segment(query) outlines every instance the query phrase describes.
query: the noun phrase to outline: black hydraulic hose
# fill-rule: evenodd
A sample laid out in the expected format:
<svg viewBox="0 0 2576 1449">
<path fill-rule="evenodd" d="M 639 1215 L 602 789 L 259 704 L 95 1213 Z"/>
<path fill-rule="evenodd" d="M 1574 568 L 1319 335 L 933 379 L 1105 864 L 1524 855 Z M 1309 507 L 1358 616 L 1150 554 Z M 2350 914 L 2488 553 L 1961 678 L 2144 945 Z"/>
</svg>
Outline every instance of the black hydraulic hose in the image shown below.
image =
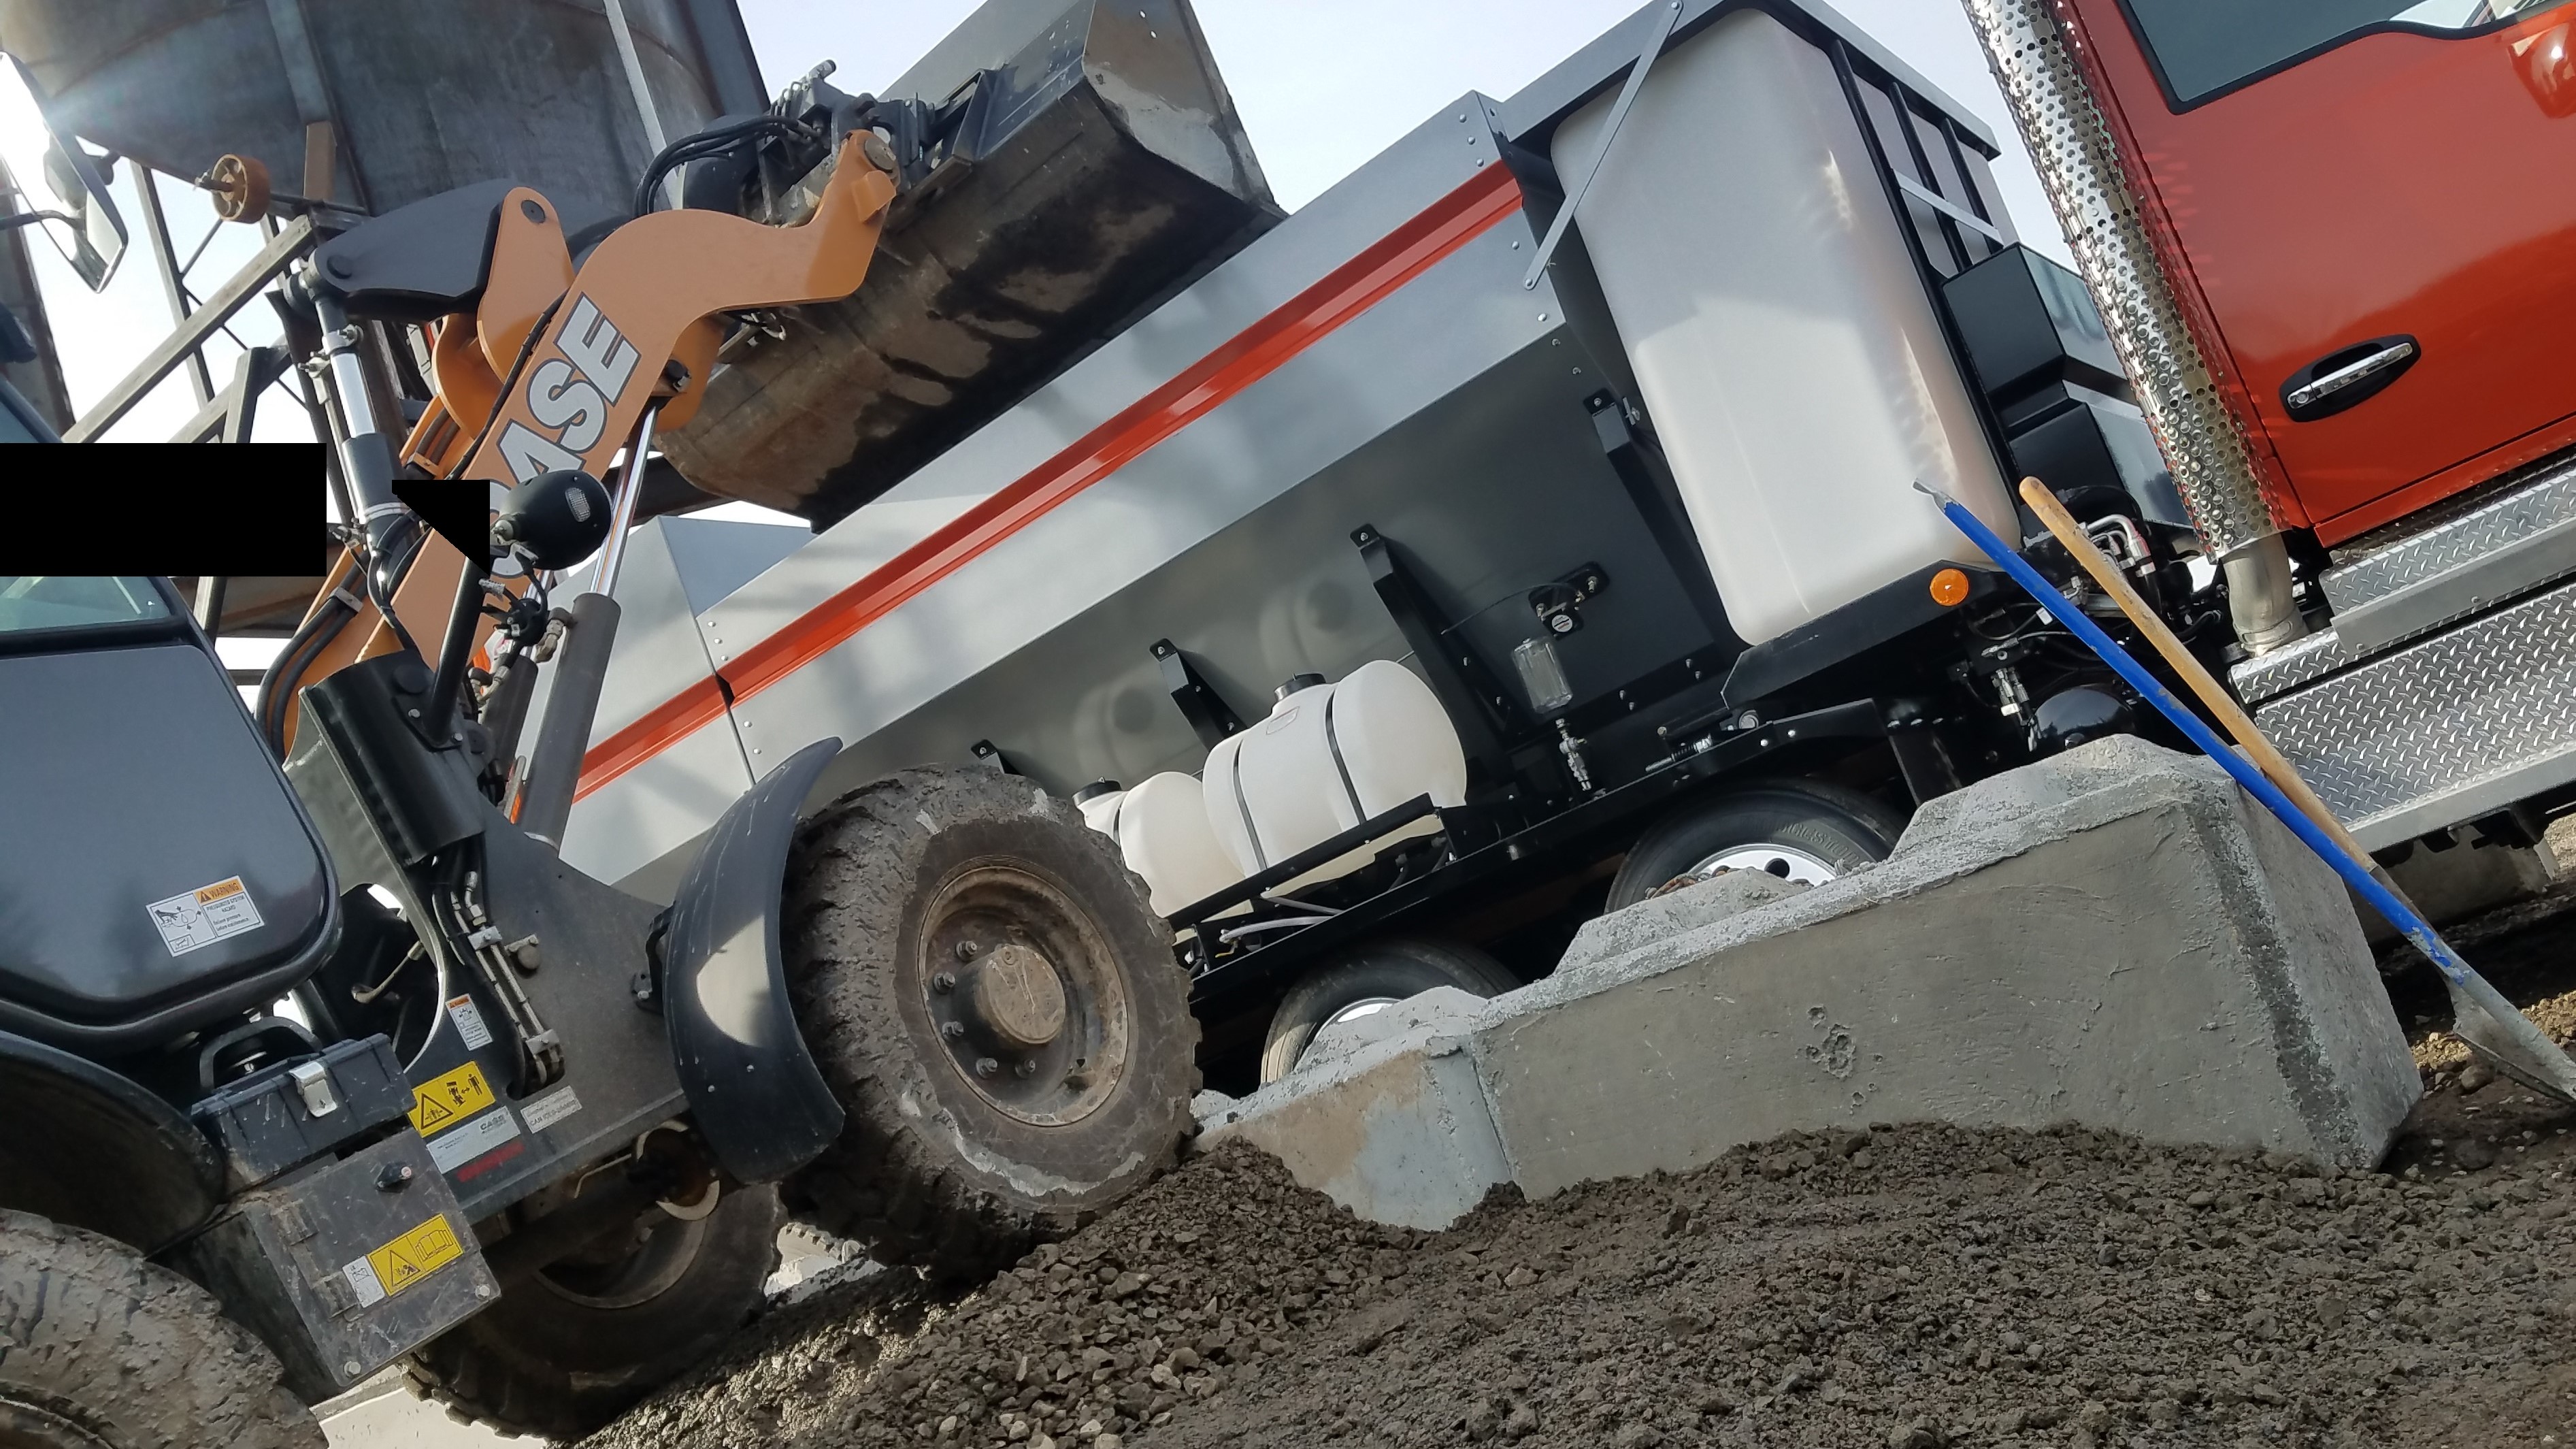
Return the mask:
<svg viewBox="0 0 2576 1449">
<path fill-rule="evenodd" d="M 255 716 L 263 739 L 282 761 L 286 753 L 285 718 L 289 687 L 358 613 L 358 603 L 342 587 L 323 596 L 313 613 L 299 625 L 263 676 L 255 701 Z"/>
<path fill-rule="evenodd" d="M 474 637 L 483 614 L 485 563 L 468 557 L 463 568 L 442 647 L 426 717 L 433 731 L 444 738 L 449 732 L 473 649 Z"/>
<path fill-rule="evenodd" d="M 678 166 L 722 154 L 742 144 L 768 136 L 809 140 L 817 135 L 812 127 L 776 116 L 765 115 L 729 125 L 714 127 L 668 144 L 649 164 L 634 196 L 633 214 L 640 217 L 657 209 L 657 198 L 662 180 Z"/>
</svg>

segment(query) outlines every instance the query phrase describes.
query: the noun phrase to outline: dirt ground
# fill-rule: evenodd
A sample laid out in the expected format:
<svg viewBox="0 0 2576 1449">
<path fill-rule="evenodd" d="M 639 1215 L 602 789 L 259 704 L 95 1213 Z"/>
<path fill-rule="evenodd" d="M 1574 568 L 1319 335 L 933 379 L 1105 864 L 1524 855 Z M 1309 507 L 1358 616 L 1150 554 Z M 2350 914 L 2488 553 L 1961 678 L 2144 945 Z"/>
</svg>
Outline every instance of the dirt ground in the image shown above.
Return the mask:
<svg viewBox="0 0 2576 1449">
<path fill-rule="evenodd" d="M 1289 1182 L 1274 1161 L 1237 1147 L 1197 1159 L 1094 1225 L 961 1300 L 937 1300 L 904 1275 L 884 1274 L 774 1314 L 726 1356 L 590 1442 L 619 1449 L 930 1445 L 980 1449 L 1305 1449 L 1309 1446 L 1886 1446 L 2576 1445 L 2576 1192 L 2575 1114 L 2489 1078 L 2441 1034 L 2441 992 L 2401 974 L 2393 993 L 2415 1027 L 2431 1093 L 2382 1171 L 2318 1175 L 2302 1164 L 2220 1152 L 2158 1149 L 2092 1133 L 1975 1133 L 1921 1126 L 1775 1140 L 1684 1177 L 1594 1185 L 1536 1204 L 1504 1192 L 1451 1232 L 1428 1234 L 1370 1226 Z M 2576 917 L 2501 931 L 2476 954 L 2503 961 L 2525 1001 L 2576 982 Z M 2576 1027 L 2576 994 L 2546 998 L 2537 1014 L 2555 1030 Z"/>
</svg>

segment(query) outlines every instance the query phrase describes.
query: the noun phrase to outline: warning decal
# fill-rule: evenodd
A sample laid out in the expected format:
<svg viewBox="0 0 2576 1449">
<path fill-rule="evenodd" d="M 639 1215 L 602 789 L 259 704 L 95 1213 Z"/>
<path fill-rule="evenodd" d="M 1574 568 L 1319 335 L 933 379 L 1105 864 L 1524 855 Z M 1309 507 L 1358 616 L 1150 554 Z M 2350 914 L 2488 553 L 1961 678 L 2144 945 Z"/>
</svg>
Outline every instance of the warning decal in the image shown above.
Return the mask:
<svg viewBox="0 0 2576 1449">
<path fill-rule="evenodd" d="M 442 1214 L 431 1218 L 374 1251 L 345 1265 L 342 1272 L 365 1307 L 399 1292 L 462 1255 L 463 1249 L 454 1231 Z"/>
<path fill-rule="evenodd" d="M 416 1088 L 410 1119 L 417 1132 L 428 1138 L 498 1104 L 498 1100 L 475 1062 L 470 1061 Z"/>
<path fill-rule="evenodd" d="M 489 1045 L 493 1038 L 477 1005 L 469 995 L 460 995 L 446 1001 L 446 1010 L 457 1029 L 463 1045 L 469 1050 L 479 1050 Z"/>
<path fill-rule="evenodd" d="M 258 928 L 264 923 L 241 878 L 237 876 L 151 903 L 146 908 L 169 953 L 175 957 Z"/>
</svg>

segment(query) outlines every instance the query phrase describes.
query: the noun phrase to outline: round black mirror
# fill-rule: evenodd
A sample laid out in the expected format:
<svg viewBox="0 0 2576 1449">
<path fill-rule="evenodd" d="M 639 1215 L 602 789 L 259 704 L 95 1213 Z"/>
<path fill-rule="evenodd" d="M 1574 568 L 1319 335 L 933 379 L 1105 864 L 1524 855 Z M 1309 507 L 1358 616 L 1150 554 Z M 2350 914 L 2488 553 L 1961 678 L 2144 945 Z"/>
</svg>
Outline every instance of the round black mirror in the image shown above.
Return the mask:
<svg viewBox="0 0 2576 1449">
<path fill-rule="evenodd" d="M 577 469 L 545 472 L 512 490 L 491 532 L 496 551 L 518 555 L 533 569 L 559 570 L 569 568 L 596 553 L 609 535 L 612 506 L 608 492 L 596 478 Z"/>
</svg>

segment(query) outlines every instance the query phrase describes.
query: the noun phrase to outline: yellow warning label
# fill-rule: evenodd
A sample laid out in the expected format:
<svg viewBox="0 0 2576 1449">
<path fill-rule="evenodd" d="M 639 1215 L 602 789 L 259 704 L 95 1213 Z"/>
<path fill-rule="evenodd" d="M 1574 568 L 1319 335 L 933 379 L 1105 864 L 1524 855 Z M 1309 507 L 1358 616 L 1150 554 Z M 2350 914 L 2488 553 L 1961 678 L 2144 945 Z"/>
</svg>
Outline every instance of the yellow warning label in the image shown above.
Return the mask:
<svg viewBox="0 0 2576 1449">
<path fill-rule="evenodd" d="M 195 898 L 200 907 L 244 893 L 245 887 L 239 876 L 194 891 Z"/>
<path fill-rule="evenodd" d="M 394 1294 L 462 1255 L 462 1247 L 444 1215 L 434 1216 L 366 1256 L 387 1296 Z"/>
<path fill-rule="evenodd" d="M 417 1087 L 409 1119 L 423 1137 L 432 1136 L 496 1105 L 498 1101 L 475 1062 L 469 1062 Z"/>
</svg>

